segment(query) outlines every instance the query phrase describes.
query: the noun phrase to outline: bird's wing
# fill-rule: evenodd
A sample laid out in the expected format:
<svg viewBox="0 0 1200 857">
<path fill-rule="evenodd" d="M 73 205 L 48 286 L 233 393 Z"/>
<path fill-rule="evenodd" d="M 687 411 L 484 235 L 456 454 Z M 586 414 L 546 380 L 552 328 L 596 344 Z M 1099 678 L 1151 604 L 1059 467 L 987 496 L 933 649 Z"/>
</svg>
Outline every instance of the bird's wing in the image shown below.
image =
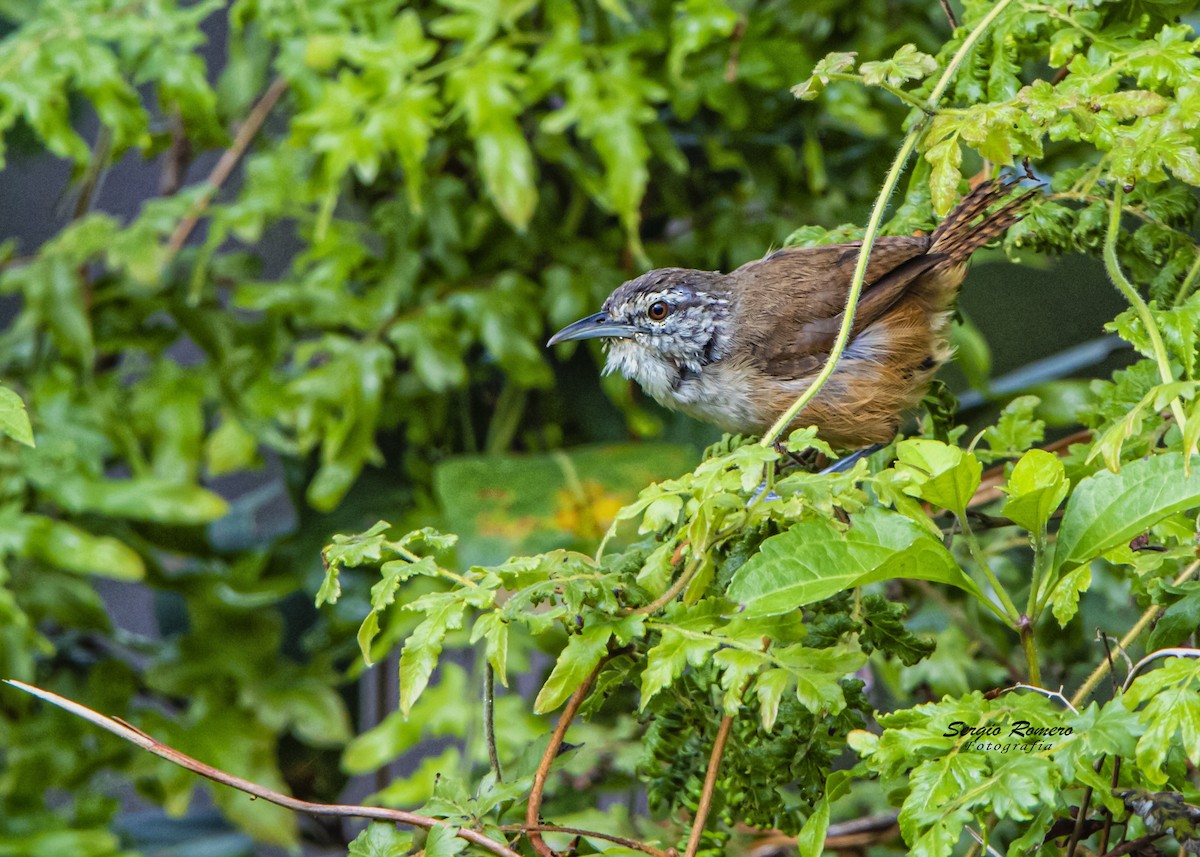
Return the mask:
<svg viewBox="0 0 1200 857">
<path fill-rule="evenodd" d="M 777 375 L 798 378 L 813 373 L 824 364 L 842 322 L 846 298 L 861 244 L 856 243 L 807 248 L 786 248 L 738 269 L 736 328 L 745 350 L 755 363 Z M 919 276 L 947 258 L 940 254 L 927 254 L 930 238 L 919 236 L 891 236 L 878 239 L 873 246 L 852 332 L 857 333 L 871 325 L 901 298 Z"/>
</svg>

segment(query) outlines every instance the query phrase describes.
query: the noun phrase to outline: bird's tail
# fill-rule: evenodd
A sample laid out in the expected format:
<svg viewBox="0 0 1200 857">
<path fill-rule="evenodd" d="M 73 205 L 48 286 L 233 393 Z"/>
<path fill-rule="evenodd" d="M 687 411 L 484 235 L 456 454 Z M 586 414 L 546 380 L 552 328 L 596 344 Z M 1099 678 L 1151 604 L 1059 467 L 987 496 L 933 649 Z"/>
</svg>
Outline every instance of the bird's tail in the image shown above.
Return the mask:
<svg viewBox="0 0 1200 857">
<path fill-rule="evenodd" d="M 946 255 L 957 262 L 966 260 L 973 252 L 999 236 L 1024 216 L 1024 210 L 1031 198 L 1041 192 L 1040 187 L 1029 190 L 1011 199 L 989 214 L 988 209 L 1005 199 L 1020 179 L 1012 177 L 1005 179 L 984 181 L 975 187 L 933 232 L 929 253 Z"/>
</svg>

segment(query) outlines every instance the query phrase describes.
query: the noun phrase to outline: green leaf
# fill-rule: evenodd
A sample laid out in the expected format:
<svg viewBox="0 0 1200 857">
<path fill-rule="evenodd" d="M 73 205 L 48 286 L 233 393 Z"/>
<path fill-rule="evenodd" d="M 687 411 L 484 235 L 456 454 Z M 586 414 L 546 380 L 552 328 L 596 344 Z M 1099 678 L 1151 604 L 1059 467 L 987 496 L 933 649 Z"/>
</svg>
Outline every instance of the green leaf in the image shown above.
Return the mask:
<svg viewBox="0 0 1200 857">
<path fill-rule="evenodd" d="M 807 520 L 764 542 L 759 552 L 735 573 L 728 589 L 728 596 L 743 605 L 750 616 L 779 615 L 859 585 L 894 578 L 922 579 L 955 586 L 983 599 L 977 585 L 962 571 L 946 548 L 904 515 L 871 506 L 854 516 L 850 529 L 843 534 L 825 520 Z"/>
<path fill-rule="evenodd" d="M 347 857 L 404 857 L 411 849 L 413 836 L 411 832 L 399 830 L 395 824 L 380 822 L 372 822 L 348 846 Z"/>
<path fill-rule="evenodd" d="M 642 673 L 641 694 L 639 710 L 644 710 L 646 706 L 657 693 L 671 684 L 683 671 L 688 664 L 700 665 L 712 651 L 718 647 L 720 640 L 715 637 L 700 637 L 686 636 L 671 628 L 663 630 L 660 642 L 646 653 L 646 666 Z"/>
<path fill-rule="evenodd" d="M 584 629 L 584 631 L 569 638 L 567 645 L 559 657 L 550 675 L 534 701 L 534 712 L 542 714 L 555 709 L 585 681 L 607 651 L 607 645 L 613 633 L 612 625 L 598 624 Z"/>
<path fill-rule="evenodd" d="M 485 639 L 485 656 L 502 686 L 508 687 L 507 666 L 509 630 L 508 623 L 504 621 L 498 612 L 493 611 L 480 616 L 473 627 L 470 642 L 473 646 L 481 637 Z"/>
<path fill-rule="evenodd" d="M 922 79 L 937 70 L 938 64 L 935 58 L 920 51 L 913 44 L 905 44 L 888 60 L 863 63 L 859 69 L 865 83 L 875 85 L 886 82 L 894 87 L 911 80 Z"/>
<path fill-rule="evenodd" d="M 778 713 L 783 694 L 790 683 L 791 677 L 787 669 L 773 668 L 760 673 L 756 678 L 754 684 L 754 692 L 759 704 L 763 728 L 769 731 L 773 729 Z"/>
<path fill-rule="evenodd" d="M 29 447 L 35 447 L 31 424 L 23 400 L 13 391 L 0 385 L 0 433 L 5 435 Z"/>
<path fill-rule="evenodd" d="M 917 438 L 903 441 L 897 446 L 898 469 L 906 469 L 916 474 L 917 480 L 905 491 L 912 495 L 962 516 L 981 481 L 982 465 L 975 456 L 960 449 L 934 440 Z"/>
<path fill-rule="evenodd" d="M 829 648 L 815 649 L 802 646 L 794 646 L 779 650 L 775 654 L 776 661 L 789 671 L 796 682 L 796 699 L 812 713 L 839 712 L 845 708 L 845 700 L 841 680 L 859 669 L 867 662 L 867 655 L 856 647 L 839 645 Z"/>
<path fill-rule="evenodd" d="M 1054 563 L 1057 571 L 1072 569 L 1133 538 L 1173 513 L 1200 506 L 1200 467 L 1193 467 L 1190 475 L 1183 475 L 1183 455 L 1172 452 L 1129 463 L 1118 474 L 1105 470 L 1080 481 L 1067 502 L 1057 540 Z"/>
<path fill-rule="evenodd" d="M 1034 413 L 1041 400 L 1035 396 L 1019 396 L 1007 404 L 1001 413 L 996 425 L 985 430 L 984 437 L 995 458 L 1018 455 L 1044 439 L 1045 422 L 1035 418 Z"/>
<path fill-rule="evenodd" d="M 78 476 L 43 482 L 46 492 L 53 494 L 63 506 L 77 512 L 89 511 L 108 516 L 166 524 L 196 525 L 209 523 L 225 516 L 229 509 L 228 503 L 217 494 L 197 485 L 170 482 L 150 477 L 138 477 L 120 480 L 88 480 Z"/>
<path fill-rule="evenodd" d="M 820 857 L 824 852 L 825 841 L 830 821 L 830 808 L 828 799 L 823 796 L 814 806 L 801 831 L 797 838 L 797 846 L 800 857 Z"/>
<path fill-rule="evenodd" d="M 1050 602 L 1053 614 L 1063 628 L 1075 616 L 1078 610 L 1078 603 L 1080 595 L 1090 587 L 1092 581 L 1091 566 L 1086 564 L 1080 566 L 1066 575 L 1055 584 L 1050 596 Z"/>
<path fill-rule="evenodd" d="M 1004 514 L 1019 525 L 1033 533 L 1042 533 L 1050 517 L 1069 492 L 1069 483 L 1065 476 L 1064 466 L 1057 455 L 1040 449 L 1031 449 L 1013 467 L 1005 490 L 1008 496 L 1002 510 Z"/>
<path fill-rule="evenodd" d="M 925 158 L 932 166 L 930 177 L 930 190 L 935 212 L 943 217 L 953 208 L 958 195 L 958 188 L 961 177 L 960 169 L 962 158 L 962 153 L 957 134 L 953 135 L 930 148 L 925 154 Z"/>
<path fill-rule="evenodd" d="M 1184 596 L 1169 606 L 1155 624 L 1146 644 L 1148 652 L 1156 650 L 1180 645 L 1200 627 L 1200 583 L 1192 581 L 1179 588 Z"/>
<path fill-rule="evenodd" d="M 123 542 L 113 537 L 96 535 L 69 523 L 38 515 L 22 515 L 14 521 L 5 522 L 5 526 L 19 541 L 19 551 L 22 555 L 37 559 L 62 569 L 83 574 L 92 574 L 125 581 L 140 580 L 146 575 L 142 557 Z"/>
<path fill-rule="evenodd" d="M 444 638 L 450 630 L 461 628 L 466 602 L 448 597 L 439 600 L 409 637 L 402 650 L 399 664 L 400 698 L 400 709 L 406 716 L 425 689 L 442 650 Z"/>
<path fill-rule="evenodd" d="M 1136 758 L 1138 767 L 1147 780 L 1156 787 L 1167 783 L 1168 776 L 1164 768 L 1170 755 L 1179 749 L 1194 765 L 1200 763 L 1200 658 L 1169 658 L 1161 668 L 1139 676 L 1121 700 L 1128 710 L 1138 710 L 1138 717 L 1147 729 L 1137 743 Z"/>
<path fill-rule="evenodd" d="M 830 75 L 843 73 L 853 68 L 856 60 L 856 52 L 834 52 L 829 54 L 815 65 L 811 74 L 808 79 L 792 87 L 791 92 L 796 98 L 803 100 L 814 100 L 830 82 Z"/>
<path fill-rule="evenodd" d="M 453 857 L 463 851 L 469 843 L 456 835 L 455 831 L 452 827 L 439 825 L 428 830 L 425 841 L 424 852 L 425 857 Z"/>
</svg>

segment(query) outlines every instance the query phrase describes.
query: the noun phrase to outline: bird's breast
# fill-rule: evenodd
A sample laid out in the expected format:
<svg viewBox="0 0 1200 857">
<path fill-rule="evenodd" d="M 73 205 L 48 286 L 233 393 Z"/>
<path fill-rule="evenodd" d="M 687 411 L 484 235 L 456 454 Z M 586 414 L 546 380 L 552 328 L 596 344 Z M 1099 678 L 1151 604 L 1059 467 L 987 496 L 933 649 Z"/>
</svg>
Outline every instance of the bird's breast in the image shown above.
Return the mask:
<svg viewBox="0 0 1200 857">
<path fill-rule="evenodd" d="M 724 431 L 735 433 L 760 432 L 770 424 L 774 416 L 768 412 L 761 395 L 764 381 L 760 371 L 748 365 L 731 361 L 720 361 L 709 364 L 697 372 L 687 372 L 679 375 L 674 384 L 655 390 L 648 390 L 659 403 L 671 409 L 681 411 L 695 418 L 715 425 Z"/>
</svg>

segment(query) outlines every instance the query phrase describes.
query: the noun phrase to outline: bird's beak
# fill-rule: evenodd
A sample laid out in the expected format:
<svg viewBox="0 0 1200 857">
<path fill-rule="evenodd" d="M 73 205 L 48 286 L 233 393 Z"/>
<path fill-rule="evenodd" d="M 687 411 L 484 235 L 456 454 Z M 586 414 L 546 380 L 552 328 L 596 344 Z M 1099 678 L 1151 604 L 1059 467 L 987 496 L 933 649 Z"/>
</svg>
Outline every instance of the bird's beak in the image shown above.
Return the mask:
<svg viewBox="0 0 1200 857">
<path fill-rule="evenodd" d="M 570 324 L 552 336 L 546 345 L 549 347 L 561 342 L 594 338 L 632 338 L 638 330 L 635 326 L 621 323 L 614 322 L 606 313 L 601 312 Z"/>
</svg>

